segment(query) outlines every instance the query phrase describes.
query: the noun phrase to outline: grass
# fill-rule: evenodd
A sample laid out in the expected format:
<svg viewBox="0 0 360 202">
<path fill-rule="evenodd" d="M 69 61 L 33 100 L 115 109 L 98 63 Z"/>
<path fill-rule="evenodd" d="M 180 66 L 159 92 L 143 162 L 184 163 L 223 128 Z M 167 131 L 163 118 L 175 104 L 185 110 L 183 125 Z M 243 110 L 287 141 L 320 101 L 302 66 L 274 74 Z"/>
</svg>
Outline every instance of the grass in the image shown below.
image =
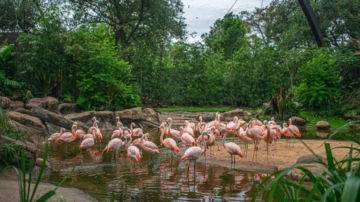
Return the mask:
<svg viewBox="0 0 360 202">
<path fill-rule="evenodd" d="M 300 113 L 300 116 L 306 119 L 309 123 L 306 124 L 309 126 L 316 126 L 316 123 L 319 121 L 325 121 L 329 123 L 330 123 L 331 127 L 337 129 L 343 126 L 347 123 L 343 118 L 339 117 L 321 117 L 316 115 L 315 113 L 311 112 L 306 112 L 304 111 Z"/>
<path fill-rule="evenodd" d="M 170 112 L 178 111 L 195 112 L 226 112 L 231 111 L 236 109 L 234 108 L 158 108 L 157 111 Z M 242 110 L 244 111 L 248 111 L 252 113 L 257 112 L 257 110 L 245 109 Z"/>
</svg>

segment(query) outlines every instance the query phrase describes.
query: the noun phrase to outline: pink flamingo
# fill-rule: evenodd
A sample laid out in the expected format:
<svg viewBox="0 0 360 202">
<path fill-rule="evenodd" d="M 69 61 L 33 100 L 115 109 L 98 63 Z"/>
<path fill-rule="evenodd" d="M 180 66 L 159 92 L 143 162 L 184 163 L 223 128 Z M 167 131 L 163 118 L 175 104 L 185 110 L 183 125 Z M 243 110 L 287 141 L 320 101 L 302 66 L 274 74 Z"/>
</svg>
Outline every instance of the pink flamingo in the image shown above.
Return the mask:
<svg viewBox="0 0 360 202">
<path fill-rule="evenodd" d="M 102 152 L 101 154 L 102 156 L 105 151 L 108 153 L 110 151 L 115 151 L 115 158 L 116 160 L 118 156 L 118 152 L 121 147 L 126 145 L 127 143 L 127 138 L 125 142 L 124 142 L 119 138 L 115 138 L 111 140 L 110 140 L 108 144 Z"/>
<path fill-rule="evenodd" d="M 248 127 L 245 131 L 242 127 L 240 127 L 237 133 L 237 135 L 242 142 L 244 142 L 245 146 L 245 154 L 244 156 L 246 159 L 247 155 L 248 143 L 253 142 L 254 142 L 254 140 L 247 136 L 246 133 L 249 128 Z"/>
<path fill-rule="evenodd" d="M 235 116 L 234 119 L 234 121 L 229 122 L 226 126 L 227 132 L 230 133 L 235 133 L 238 126 L 238 117 Z"/>
<path fill-rule="evenodd" d="M 152 142 L 147 140 L 145 141 L 144 142 L 144 137 L 146 137 L 146 133 L 144 136 L 144 134 L 140 132 L 139 135 L 140 137 L 141 135 L 141 140 L 139 146 L 139 148 L 145 152 L 152 154 L 157 153 L 160 155 L 162 155 L 162 153 L 160 149 Z M 148 133 L 147 134 L 148 136 Z"/>
<path fill-rule="evenodd" d="M 215 116 L 215 120 L 208 123 L 207 124 L 207 125 L 209 128 L 213 126 L 215 126 L 217 128 L 220 124 L 218 117 L 220 114 L 217 112 Z"/>
<path fill-rule="evenodd" d="M 168 133 L 171 138 L 178 142 L 179 141 L 181 141 L 181 136 L 180 131 L 172 129 L 171 130 L 172 123 L 172 119 L 170 117 L 166 120 L 169 122 L 169 126 L 167 130 Z"/>
<path fill-rule="evenodd" d="M 126 136 L 126 138 L 130 138 L 130 141 L 127 142 L 127 146 L 126 148 L 128 157 L 134 159 L 140 163 L 141 158 L 139 149 L 135 146 L 131 145 L 132 139 L 132 135 L 128 135 L 130 136 Z M 128 128 L 123 129 L 126 130 L 128 130 Z M 133 166 L 135 166 L 134 163 Z"/>
<path fill-rule="evenodd" d="M 72 126 L 72 129 L 73 133 L 69 132 L 65 132 L 57 139 L 56 139 L 55 143 L 59 143 L 57 142 L 60 141 L 60 140 L 66 143 L 71 143 L 69 142 L 75 141 L 77 137 L 76 138 L 76 133 L 73 132 L 75 131 L 77 126 L 76 126 L 75 122 Z M 66 151 L 67 149 L 67 144 L 66 145 Z"/>
<path fill-rule="evenodd" d="M 144 132 L 143 131 L 141 128 L 132 128 L 136 126 L 135 123 L 131 123 L 130 127 L 131 131 L 132 132 L 130 132 L 132 136 L 138 136 L 139 131 L 140 132 Z"/>
<path fill-rule="evenodd" d="M 167 150 L 171 151 L 171 160 L 172 158 L 172 153 L 173 151 L 176 156 L 176 152 L 178 153 L 180 152 L 175 141 L 171 138 L 167 138 L 164 140 L 163 138 L 165 130 L 164 131 L 164 127 L 163 125 L 159 127 L 163 129 L 162 132 L 162 133 L 160 137 L 160 141 L 164 146 Z"/>
<path fill-rule="evenodd" d="M 288 141 L 287 138 L 288 136 L 290 141 L 291 137 L 292 138 L 296 137 L 294 136 L 295 134 L 299 136 L 300 138 L 301 136 L 301 134 L 299 130 L 295 125 L 290 125 L 288 128 L 286 123 L 283 124 L 283 128 L 282 132 L 286 137 L 286 141 Z M 291 122 L 288 124 L 292 124 L 292 122 L 291 117 L 289 120 Z M 290 148 L 290 145 L 289 146 Z"/>
<path fill-rule="evenodd" d="M 76 126 L 75 130 L 71 132 L 76 133 L 77 138 L 81 140 L 82 140 L 84 135 L 85 135 L 85 132 L 83 130 L 77 129 L 77 124 L 79 123 L 75 122 L 74 123 Z"/>
<path fill-rule="evenodd" d="M 246 130 L 248 126 L 246 122 L 247 121 L 242 120 L 244 119 L 239 119 L 238 122 L 238 126 L 243 128 L 243 130 Z"/>
<path fill-rule="evenodd" d="M 252 139 L 253 139 L 254 143 L 254 147 L 253 162 L 255 162 L 257 161 L 254 161 L 255 154 L 256 152 L 256 160 L 257 158 L 257 153 L 259 141 L 263 139 L 263 135 L 262 134 L 263 130 L 260 129 L 255 127 L 256 128 L 253 128 L 249 127 L 251 128 L 246 131 L 246 135 Z"/>
<path fill-rule="evenodd" d="M 188 133 L 193 137 L 195 137 L 194 133 L 195 125 L 196 124 L 190 123 L 190 122 L 186 120 L 185 123 L 184 131 Z"/>
<path fill-rule="evenodd" d="M 199 116 L 199 121 L 198 125 L 197 125 L 195 130 L 199 132 L 201 131 L 201 128 L 200 128 L 202 124 L 202 116 Z"/>
<path fill-rule="evenodd" d="M 91 133 L 92 127 L 96 127 L 96 120 L 97 122 L 96 117 L 93 117 L 92 120 L 93 121 L 93 125 L 89 128 L 87 132 L 89 133 L 87 134 Z"/>
<path fill-rule="evenodd" d="M 117 122 L 117 130 L 114 130 L 112 135 L 111 138 L 111 139 L 118 138 L 123 138 L 123 129 L 122 131 L 123 127 L 123 124 L 121 122 Z"/>
<path fill-rule="evenodd" d="M 239 146 L 236 144 L 232 142 L 226 142 L 227 131 L 228 130 L 224 129 L 221 131 L 221 135 L 224 131 L 225 134 L 223 136 L 223 145 L 224 147 L 231 156 L 231 168 L 233 164 L 235 169 L 235 162 L 236 164 L 235 158 L 236 160 L 235 155 L 238 155 L 243 158 L 244 157 Z"/>
<path fill-rule="evenodd" d="M 265 138 L 263 138 L 266 143 L 267 151 L 267 164 L 268 162 L 269 149 L 268 145 L 269 143 L 271 144 L 274 140 L 275 135 L 275 131 L 271 129 L 270 129 L 269 125 L 266 125 L 267 131 L 266 129 L 263 133 L 263 137 Z"/>
<path fill-rule="evenodd" d="M 185 152 L 180 161 L 180 163 L 184 160 L 193 160 L 194 162 L 194 172 L 195 174 L 195 170 L 196 160 L 200 158 L 200 156 L 204 154 L 206 151 L 207 146 L 205 140 L 204 135 L 207 135 L 209 139 L 210 138 L 208 133 L 204 132 L 201 134 L 202 140 L 202 142 L 204 146 L 202 150 L 201 147 L 195 146 L 188 148 Z M 188 175 L 189 173 L 189 169 L 190 163 L 189 161 L 188 168 Z"/>
<path fill-rule="evenodd" d="M 88 137 L 82 141 L 79 147 L 79 151 L 82 148 L 87 148 L 87 150 L 94 145 L 95 141 L 93 140 L 96 138 L 95 133 L 95 129 L 93 128 L 91 132 L 92 132 L 92 137 Z"/>
<path fill-rule="evenodd" d="M 221 115 L 219 112 L 218 117 L 218 123 L 220 123 L 216 126 L 215 126 L 217 130 L 222 131 L 220 130 L 226 129 L 226 125 L 222 123 L 221 122 Z"/>
<path fill-rule="evenodd" d="M 276 123 L 274 117 L 272 117 L 268 123 L 271 125 L 276 125 Z"/>
<path fill-rule="evenodd" d="M 195 142 L 195 140 L 189 133 L 185 132 L 184 131 L 183 127 L 180 127 L 181 139 L 181 140 L 185 145 L 185 147 L 193 145 L 191 146 L 197 146 Z"/>
<path fill-rule="evenodd" d="M 47 139 L 50 141 L 54 141 L 60 137 L 65 131 L 65 128 L 61 128 L 60 131 L 60 133 L 54 133 Z"/>
<path fill-rule="evenodd" d="M 133 145 L 139 147 L 140 147 L 140 144 L 142 140 L 142 137 L 140 137 L 140 132 L 142 134 L 140 131 L 138 138 L 133 141 L 132 144 Z M 146 141 L 148 141 L 148 136 L 145 134 L 144 136 Z"/>
</svg>

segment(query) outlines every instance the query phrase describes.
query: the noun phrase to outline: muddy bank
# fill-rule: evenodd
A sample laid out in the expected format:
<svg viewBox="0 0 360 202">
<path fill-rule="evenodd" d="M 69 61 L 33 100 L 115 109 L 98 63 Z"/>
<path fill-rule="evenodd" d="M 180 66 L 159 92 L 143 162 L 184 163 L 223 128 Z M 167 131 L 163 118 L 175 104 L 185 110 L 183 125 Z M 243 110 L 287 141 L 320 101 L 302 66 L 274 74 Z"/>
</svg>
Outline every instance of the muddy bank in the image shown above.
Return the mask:
<svg viewBox="0 0 360 202">
<path fill-rule="evenodd" d="M 5 175 L 0 175 L 0 201 L 20 201 L 19 192 L 18 182 L 16 178 L 12 174 L 11 176 Z M 82 191 L 78 189 L 74 188 L 66 188 L 60 187 L 56 192 L 60 193 L 65 196 L 66 200 L 69 202 L 93 202 L 97 201 L 86 194 Z M 57 187 L 56 186 L 51 184 L 45 183 L 41 183 L 38 187 L 36 192 L 35 197 L 39 194 L 43 194 L 50 190 L 51 190 Z M 47 201 L 51 202 L 55 202 L 59 201 L 57 195 L 54 196 Z M 32 190 L 34 186 L 34 184 L 32 184 L 31 189 Z"/>
</svg>

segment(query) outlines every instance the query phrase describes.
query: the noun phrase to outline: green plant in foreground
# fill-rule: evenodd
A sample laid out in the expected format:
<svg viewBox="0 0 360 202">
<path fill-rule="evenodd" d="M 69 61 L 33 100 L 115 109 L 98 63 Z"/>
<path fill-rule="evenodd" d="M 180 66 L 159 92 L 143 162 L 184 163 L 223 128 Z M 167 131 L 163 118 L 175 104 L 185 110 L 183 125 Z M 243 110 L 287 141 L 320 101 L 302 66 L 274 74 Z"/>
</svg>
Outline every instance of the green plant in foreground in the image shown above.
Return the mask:
<svg viewBox="0 0 360 202">
<path fill-rule="evenodd" d="M 70 175 L 68 175 L 60 182 L 56 188 L 45 193 L 44 195 L 35 197 L 35 194 L 39 184 L 40 184 L 40 180 L 41 178 L 46 165 L 46 162 L 48 154 L 48 143 L 46 143 L 45 152 L 42 165 L 40 170 L 39 175 L 32 191 L 30 191 L 33 167 L 34 163 L 31 159 L 30 164 L 28 181 L 26 184 L 26 167 L 24 150 L 22 150 L 21 155 L 21 169 L 16 168 L 18 167 L 12 166 L 7 166 L 7 167 L 3 169 L 2 174 L 3 173 L 10 168 L 14 168 L 16 172 L 17 177 L 19 184 L 19 190 L 20 202 L 31 202 L 33 201 L 38 202 L 42 202 L 46 201 L 56 194 L 61 202 L 66 202 L 66 198 L 61 194 L 56 192 L 56 191 L 67 178 Z"/>
<path fill-rule="evenodd" d="M 299 162 L 288 168 L 277 172 L 269 176 L 262 181 L 254 193 L 252 201 L 256 201 L 256 198 L 262 189 L 262 200 L 267 201 L 325 201 L 334 202 L 338 201 L 347 202 L 351 202 L 360 201 L 360 149 L 351 145 L 351 147 L 346 147 L 346 146 L 331 148 L 329 143 L 325 143 L 327 162 L 325 162 L 317 155 L 303 142 L 303 143 L 314 155 L 317 159 L 317 162 L 312 164 L 325 168 L 323 173 L 319 174 L 315 173 L 306 166 L 307 162 Z M 304 174 L 299 183 L 293 183 L 291 175 L 289 180 L 287 175 L 296 169 L 301 170 Z M 333 157 L 333 151 L 340 148 L 345 149 L 349 149 L 349 152 L 342 160 L 338 161 Z M 313 183 L 313 187 L 310 189 L 302 186 L 306 177 Z M 360 142 L 350 137 L 344 136 L 340 136 L 343 138 L 351 141 L 355 144 L 360 145 Z M 329 138 L 333 137 L 337 132 L 336 130 Z M 272 176 L 276 179 L 271 180 Z"/>
</svg>

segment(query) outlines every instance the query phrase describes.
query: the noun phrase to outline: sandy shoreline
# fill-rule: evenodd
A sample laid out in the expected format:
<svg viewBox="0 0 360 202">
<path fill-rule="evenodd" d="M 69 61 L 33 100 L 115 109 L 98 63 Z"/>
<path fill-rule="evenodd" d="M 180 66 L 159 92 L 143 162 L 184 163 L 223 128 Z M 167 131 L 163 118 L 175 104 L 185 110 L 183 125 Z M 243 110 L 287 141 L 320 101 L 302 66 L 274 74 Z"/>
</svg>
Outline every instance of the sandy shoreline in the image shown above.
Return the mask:
<svg viewBox="0 0 360 202">
<path fill-rule="evenodd" d="M 13 174 L 9 175 L 2 175 L 1 173 L 0 178 L 0 202 L 19 201 L 20 201 L 19 192 L 18 182 L 16 178 Z M 88 195 L 83 192 L 82 190 L 74 188 L 69 188 L 59 187 L 57 191 L 59 193 L 60 193 L 65 196 L 67 202 L 95 202 L 98 201 L 94 199 Z M 38 187 L 36 192 L 35 197 L 39 194 L 43 194 L 50 190 L 54 189 L 56 186 L 51 184 L 45 183 L 41 183 Z M 59 201 L 57 195 L 54 196 L 47 201 L 51 202 L 57 202 Z M 32 190 L 34 186 L 34 184 L 32 184 L 31 189 Z"/>
<path fill-rule="evenodd" d="M 291 166 L 297 162 L 299 158 L 305 156 L 312 155 L 311 151 L 302 143 L 298 140 L 295 140 L 291 148 L 285 148 L 286 143 L 283 139 L 277 143 L 276 150 L 273 150 L 276 146 L 269 146 L 269 150 L 270 154 L 268 157 L 266 154 L 266 145 L 262 142 L 258 151 L 257 160 L 256 162 L 252 162 L 254 148 L 253 144 L 249 145 L 246 158 L 241 158 L 240 156 L 236 156 L 236 169 L 242 169 L 240 170 L 259 172 L 271 174 L 279 170 L 287 168 Z M 220 151 L 218 151 L 216 146 L 214 149 L 215 157 L 209 157 L 209 150 L 206 151 L 207 155 L 207 163 L 211 163 L 230 168 L 231 164 L 230 160 L 230 156 L 222 145 L 222 141 L 218 141 L 217 144 L 221 144 L 220 147 Z M 303 142 L 317 154 L 326 159 L 324 140 L 303 140 Z M 346 146 L 350 147 L 353 142 L 347 141 L 328 140 L 327 143 L 330 143 L 331 148 L 342 146 Z M 344 158 L 348 153 L 350 149 L 342 149 L 338 149 L 332 150 L 334 157 L 338 160 Z M 293 174 L 302 175 L 300 171 L 296 170 Z M 245 153 L 244 145 L 241 144 L 242 152 Z M 202 157 L 198 160 L 204 163 L 205 159 Z M 228 139 L 227 142 L 232 141 L 232 139 Z M 182 154 L 185 149 L 181 149 Z M 355 145 L 354 147 L 360 147 Z"/>
</svg>

